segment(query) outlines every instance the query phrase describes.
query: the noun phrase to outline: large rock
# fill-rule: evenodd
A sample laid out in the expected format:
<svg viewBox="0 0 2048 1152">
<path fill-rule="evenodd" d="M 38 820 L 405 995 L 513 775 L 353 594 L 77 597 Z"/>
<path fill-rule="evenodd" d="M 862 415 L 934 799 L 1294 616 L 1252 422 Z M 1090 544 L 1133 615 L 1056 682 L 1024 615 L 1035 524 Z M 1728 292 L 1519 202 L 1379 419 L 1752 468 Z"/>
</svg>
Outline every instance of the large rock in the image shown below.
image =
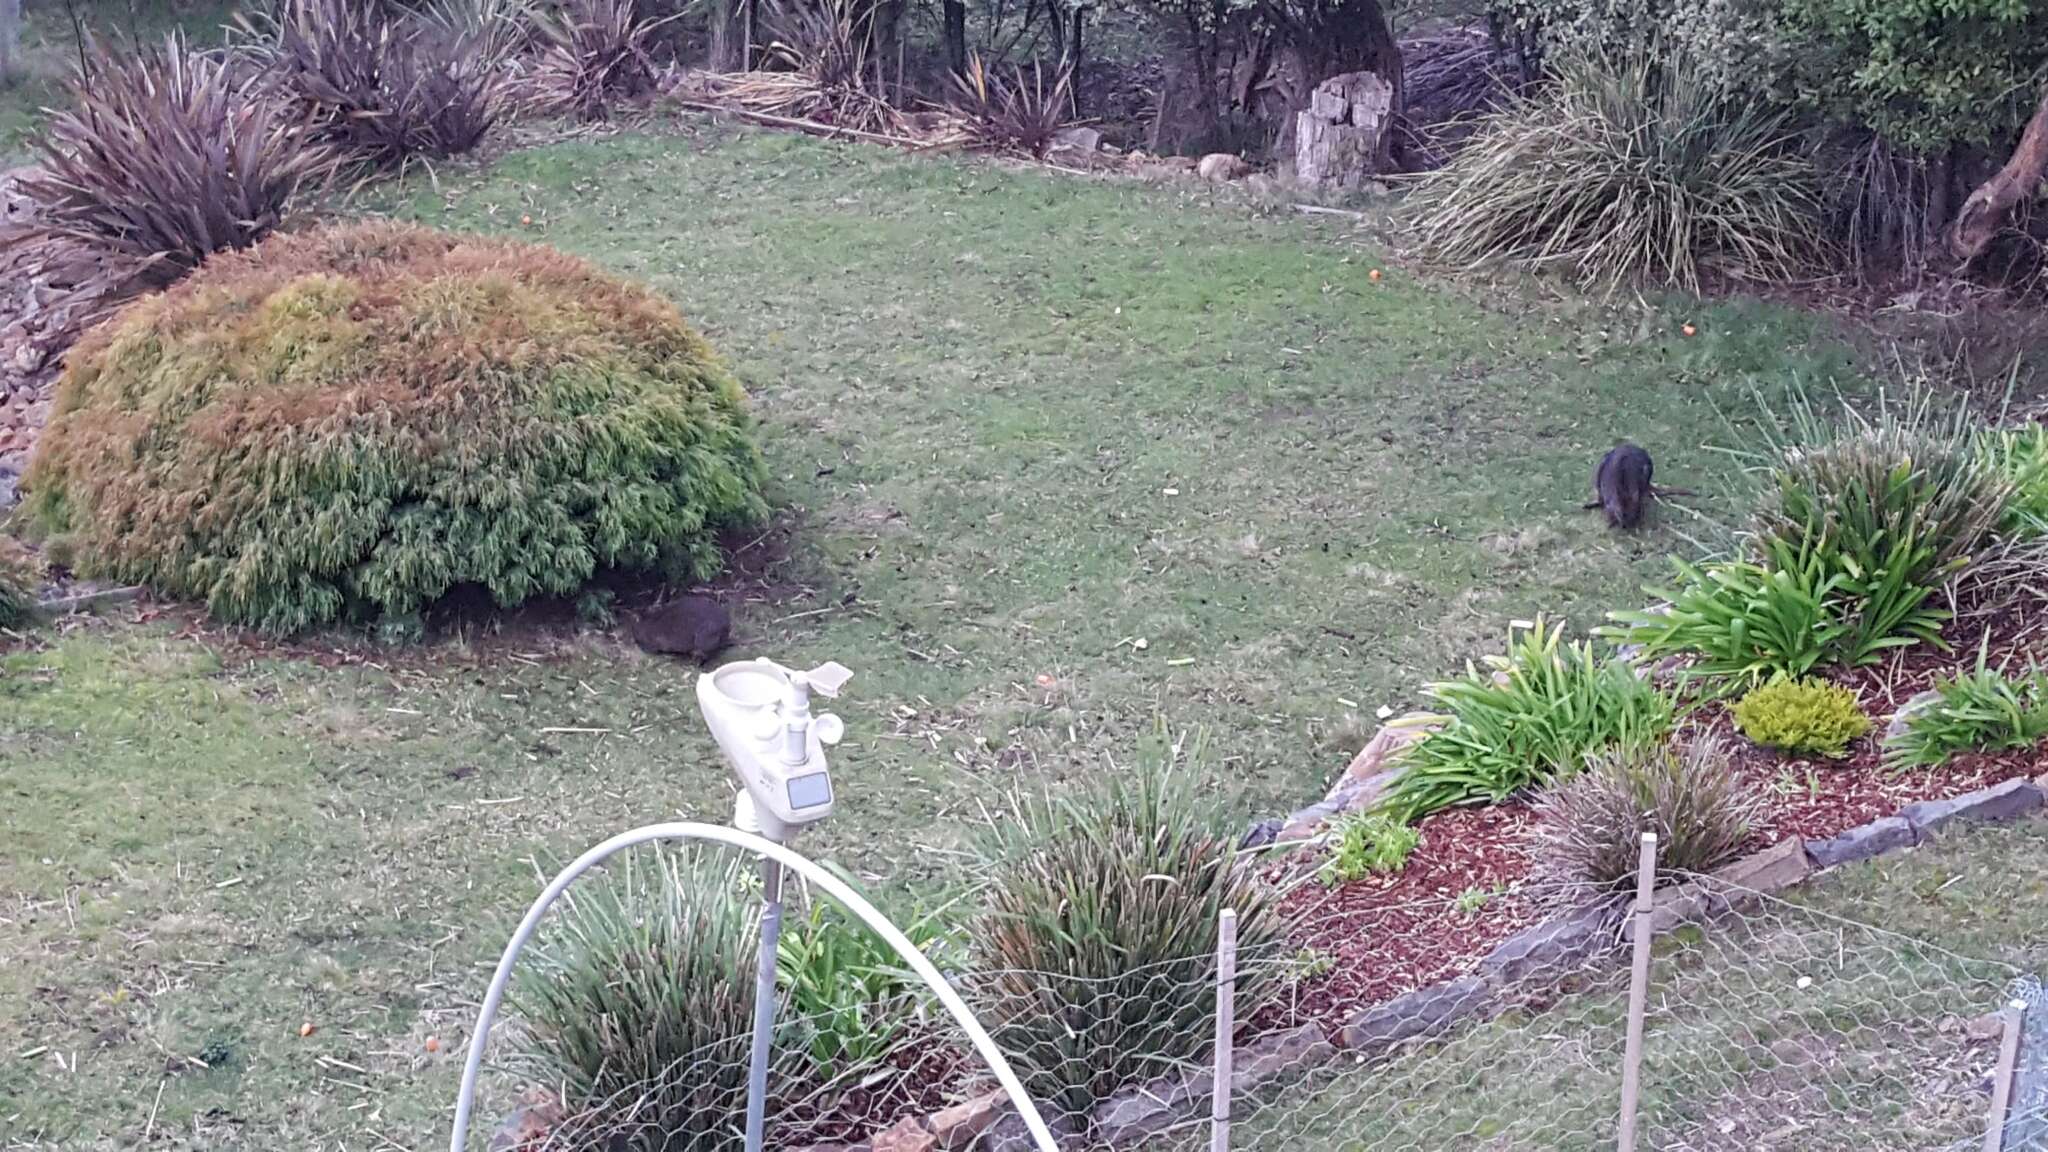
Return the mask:
<svg viewBox="0 0 2048 1152">
<path fill-rule="evenodd" d="M 1333 76 L 1319 84 L 1311 94 L 1309 106 L 1296 114 L 1294 175 L 1301 183 L 1355 190 L 1377 171 L 1387 151 L 1387 135 L 1393 120 L 1393 87 L 1376 73 L 1360 71 Z"/>
<path fill-rule="evenodd" d="M 974 1146 L 980 1152 L 1037 1152 L 1037 1146 L 1020 1114 L 1007 1106 Z M 1043 1117 L 1055 1140 L 1064 1148 L 1073 1144 L 1073 1125 L 1065 1116 L 1054 1112 L 1044 1112 Z"/>
<path fill-rule="evenodd" d="M 922 1118 L 911 1115 L 872 1139 L 872 1152 L 935 1152 L 939 1145 L 937 1137 L 926 1127 Z"/>
<path fill-rule="evenodd" d="M 1370 1058 L 1386 1054 L 1405 1040 L 1442 1034 L 1461 1020 L 1480 1014 L 1491 1005 L 1491 992 L 1483 977 L 1468 976 L 1405 994 L 1355 1015 L 1342 1027 L 1342 1047 Z"/>
<path fill-rule="evenodd" d="M 1009 1105 L 1008 1095 L 999 1089 L 935 1113 L 929 1118 L 928 1126 L 940 1149 L 952 1152 L 969 1147 L 1002 1116 Z"/>
<path fill-rule="evenodd" d="M 1480 961 L 1477 973 L 1497 987 L 1511 986 L 1539 976 L 1549 977 L 1571 972 L 1612 948 L 1617 937 L 1609 914 L 1596 909 L 1538 923 L 1508 938 Z"/>
<path fill-rule="evenodd" d="M 1993 823 L 2010 821 L 2032 813 L 2043 807 L 2044 792 L 2029 779 L 2013 779 L 1991 787 L 1948 799 L 1917 802 L 1902 809 L 1899 814 L 1923 838 L 1951 823 Z"/>
<path fill-rule="evenodd" d="M 1827 841 L 1806 841 L 1805 849 L 1815 868 L 1827 868 L 1872 858 L 1910 846 L 1917 842 L 1913 825 L 1902 816 L 1890 816 L 1849 830 Z"/>
<path fill-rule="evenodd" d="M 1800 884 L 1810 875 L 1813 866 L 1799 837 L 1793 835 L 1767 848 L 1716 870 L 1711 876 L 1716 899 L 1724 903 L 1731 903 L 1753 894 L 1769 895 Z"/>
<path fill-rule="evenodd" d="M 1196 172 L 1202 179 L 1217 182 L 1225 182 L 1242 178 L 1252 171 L 1251 165 L 1241 157 L 1230 153 L 1212 153 L 1201 157 L 1196 166 Z"/>
</svg>

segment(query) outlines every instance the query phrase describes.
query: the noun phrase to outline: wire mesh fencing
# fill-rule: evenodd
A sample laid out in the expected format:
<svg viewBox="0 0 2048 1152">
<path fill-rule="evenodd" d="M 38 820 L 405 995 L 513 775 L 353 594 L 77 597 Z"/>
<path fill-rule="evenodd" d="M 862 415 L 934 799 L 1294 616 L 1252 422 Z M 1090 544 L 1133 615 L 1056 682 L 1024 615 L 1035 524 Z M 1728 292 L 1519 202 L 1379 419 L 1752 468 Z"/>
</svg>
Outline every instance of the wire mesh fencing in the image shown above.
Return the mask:
<svg viewBox="0 0 2048 1152">
<path fill-rule="evenodd" d="M 2006 1043 L 2015 1018 L 2028 1035 L 2048 1035 L 2048 1009 L 2017 1012 L 2015 1000 L 2040 1004 L 2041 988 L 2016 969 L 1707 877 L 1668 876 L 1647 909 L 1569 910 L 1563 894 L 1529 886 L 1477 896 L 1358 900 L 1355 889 L 1306 889 L 1283 938 L 1238 951 L 1196 951 L 1091 975 L 977 968 L 955 955 L 953 983 L 1012 1062 L 1063 1149 L 1150 1149 L 1547 1152 L 1617 1148 L 1626 1099 L 1634 1098 L 1635 1148 L 1674 1152 L 1844 1152 L 1986 1149 L 2048 1149 L 2048 1041 Z M 877 1152 L 1023 1152 L 1034 1145 L 958 1026 L 904 973 L 827 963 L 807 998 L 785 986 L 766 1111 L 769 1148 L 872 1148 Z M 602 1148 L 720 1150 L 742 1146 L 748 1035 L 736 1020 L 728 1038 L 692 1049 L 631 1089 L 561 1107 L 523 1148 L 556 1152 Z M 1643 978 L 1631 968 L 1638 925 L 1650 925 Z M 1217 1036 L 1231 1038 L 1219 1094 Z M 1631 1010 L 1640 1015 L 1640 1043 L 1630 1045 Z M 2003 1084 L 2003 1117 L 1991 1120 Z"/>
</svg>

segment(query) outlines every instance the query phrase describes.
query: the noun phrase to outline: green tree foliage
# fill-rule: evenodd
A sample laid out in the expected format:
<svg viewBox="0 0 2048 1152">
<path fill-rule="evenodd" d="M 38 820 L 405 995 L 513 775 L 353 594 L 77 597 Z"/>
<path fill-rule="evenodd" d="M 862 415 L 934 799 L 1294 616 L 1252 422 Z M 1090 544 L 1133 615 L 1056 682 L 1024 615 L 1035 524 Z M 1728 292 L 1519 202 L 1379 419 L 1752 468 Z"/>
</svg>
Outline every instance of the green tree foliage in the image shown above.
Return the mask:
<svg viewBox="0 0 2048 1152">
<path fill-rule="evenodd" d="M 762 465 L 735 378 L 667 301 L 580 261 L 543 248 L 374 223 L 274 238 L 251 251 L 213 259 L 177 290 L 141 301 L 75 348 L 28 478 L 33 514 L 74 548 L 83 571 L 204 601 L 218 619 L 284 634 L 336 620 L 410 616 L 459 585 L 479 586 L 508 608 L 534 596 L 573 594 L 601 569 L 649 570 L 677 579 L 706 578 L 721 565 L 716 534 L 763 517 Z"/>
<path fill-rule="evenodd" d="M 2003 148 L 2026 120 L 2037 98 L 2036 74 L 2048 59 L 2048 9 L 2030 0 L 1782 0 L 1781 28 L 1789 46 L 1790 81 L 1799 101 L 1835 121 L 1867 127 L 1907 153 L 1931 157 L 1958 143 Z"/>
</svg>

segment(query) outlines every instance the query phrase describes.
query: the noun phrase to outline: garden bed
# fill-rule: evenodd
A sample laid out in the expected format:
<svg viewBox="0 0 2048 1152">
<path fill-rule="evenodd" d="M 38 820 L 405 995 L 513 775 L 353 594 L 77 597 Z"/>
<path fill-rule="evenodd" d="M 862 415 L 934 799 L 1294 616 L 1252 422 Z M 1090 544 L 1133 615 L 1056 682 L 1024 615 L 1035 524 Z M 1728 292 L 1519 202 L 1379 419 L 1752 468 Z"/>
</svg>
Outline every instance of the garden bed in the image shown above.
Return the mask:
<svg viewBox="0 0 2048 1152">
<path fill-rule="evenodd" d="M 1297 996 L 1271 1024 L 1314 1021 L 1334 1039 L 1346 1019 L 1398 996 L 1473 971 L 1498 944 L 1544 916 L 1546 902 L 1531 869 L 1528 805 L 1519 802 L 1487 807 L 1450 809 L 1419 820 L 1420 842 L 1399 873 L 1371 876 L 1334 888 L 1305 884 L 1290 900 L 1302 923 L 1295 941 L 1328 972 L 1303 981 Z M 1975 662 L 1978 639 L 1952 627 L 1952 652 L 1917 647 L 1882 665 L 1844 671 L 1830 678 L 1856 690 L 1873 720 L 1873 729 L 1839 761 L 1788 756 L 1740 738 L 1725 704 L 1710 705 L 1694 719 L 1694 731 L 1720 739 L 1730 755 L 1730 770 L 1765 800 L 1745 851 L 1754 852 L 1793 836 L 1810 842 L 1829 839 L 1889 816 L 1916 802 L 1946 800 L 2040 773 L 2047 767 L 2041 748 L 1959 753 L 1938 767 L 1895 769 L 1882 764 L 1882 738 L 1892 713 L 1942 675 Z M 1987 656 L 1992 667 L 2009 658 L 2015 667 L 2048 656 L 2038 632 L 2013 617 L 1993 627 Z"/>
</svg>

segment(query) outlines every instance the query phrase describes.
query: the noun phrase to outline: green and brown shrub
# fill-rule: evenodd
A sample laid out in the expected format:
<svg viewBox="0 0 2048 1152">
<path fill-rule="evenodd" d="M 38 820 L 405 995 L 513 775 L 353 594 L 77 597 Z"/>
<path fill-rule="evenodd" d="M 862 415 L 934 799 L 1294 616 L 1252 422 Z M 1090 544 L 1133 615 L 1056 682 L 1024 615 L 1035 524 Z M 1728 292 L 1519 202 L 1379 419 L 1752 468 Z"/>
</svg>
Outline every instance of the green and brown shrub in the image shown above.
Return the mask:
<svg viewBox="0 0 2048 1152">
<path fill-rule="evenodd" d="M 33 556 L 27 549 L 9 537 L 0 536 L 0 628 L 16 628 L 27 622 L 36 606 L 39 572 Z"/>
<path fill-rule="evenodd" d="M 380 223 L 276 237 L 252 251 L 218 258 L 168 293 L 140 301 L 74 349 L 27 480 L 32 513 L 75 552 L 82 573 L 150 585 L 166 595 L 203 600 L 218 619 L 283 634 L 334 621 L 409 617 L 460 585 L 484 589 L 500 607 L 576 591 L 602 570 L 645 571 L 676 579 L 706 578 L 721 565 L 717 533 L 763 517 L 762 466 L 736 380 L 669 302 L 581 261 L 543 248 Z"/>
</svg>

